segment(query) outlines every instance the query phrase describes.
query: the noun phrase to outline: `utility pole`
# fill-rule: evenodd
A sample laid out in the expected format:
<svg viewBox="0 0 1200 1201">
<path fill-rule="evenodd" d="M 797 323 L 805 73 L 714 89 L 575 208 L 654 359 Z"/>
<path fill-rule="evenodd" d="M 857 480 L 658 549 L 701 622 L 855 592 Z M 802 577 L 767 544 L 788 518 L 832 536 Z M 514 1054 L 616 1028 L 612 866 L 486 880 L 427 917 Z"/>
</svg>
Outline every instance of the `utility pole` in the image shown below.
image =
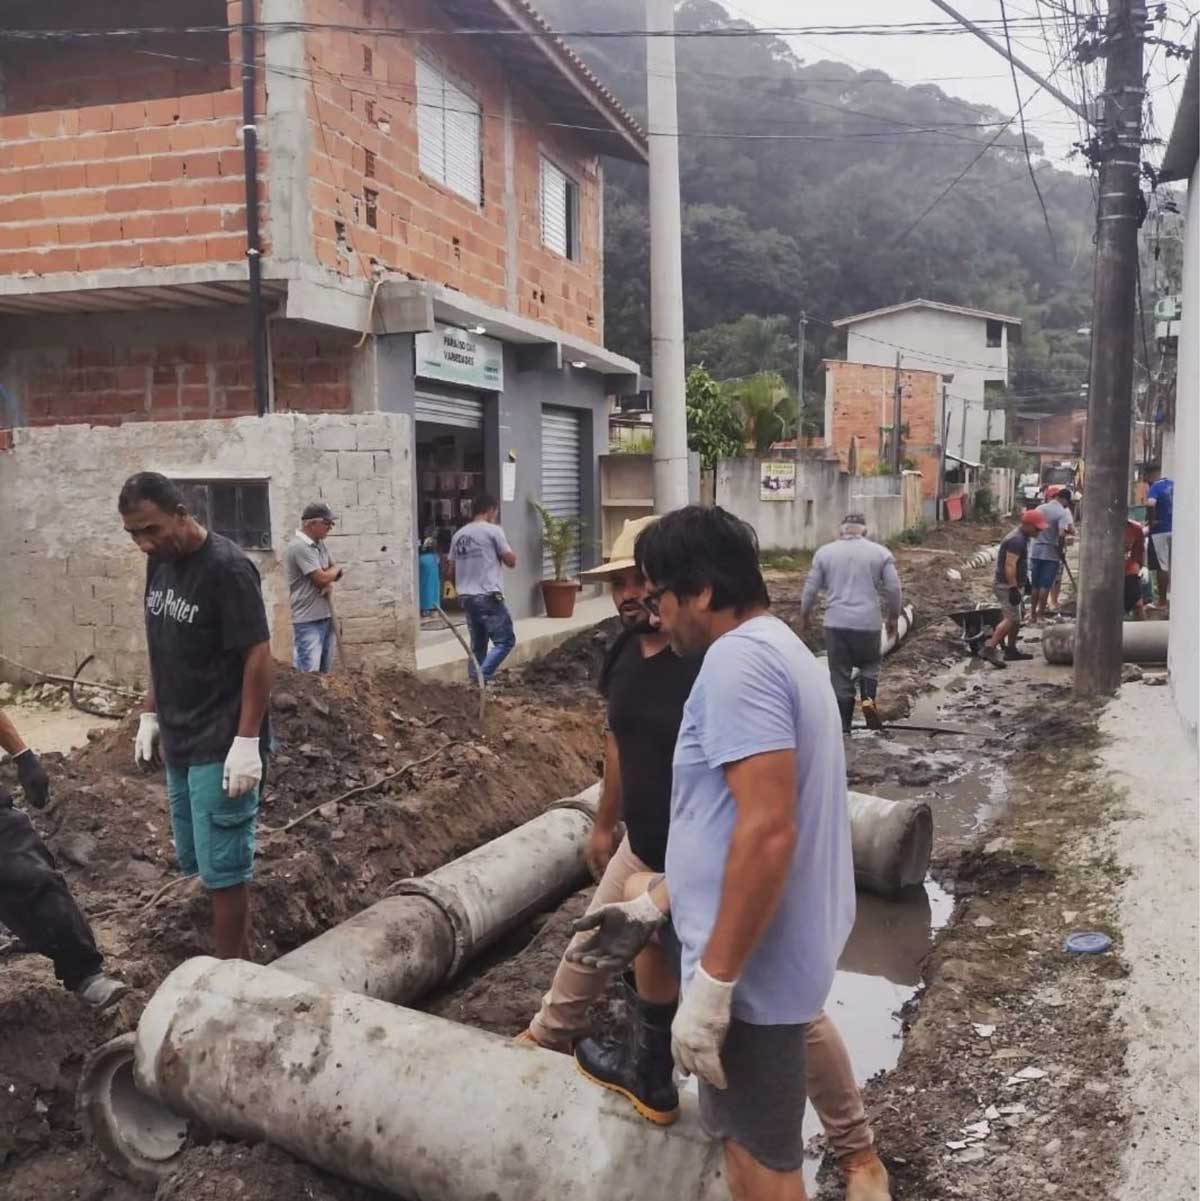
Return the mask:
<svg viewBox="0 0 1200 1201">
<path fill-rule="evenodd" d="M 803 427 L 805 398 L 804 383 L 807 319 L 806 312 L 802 310 L 800 315 L 798 327 L 797 391 L 797 414 L 795 456 L 798 464 L 801 458 L 801 434 Z"/>
<path fill-rule="evenodd" d="M 1091 697 L 1109 695 L 1119 689 L 1122 665 L 1122 626 L 1123 532 L 1127 516 L 1134 353 L 1143 76 L 1144 28 L 1148 13 L 1141 0 L 1109 0 L 1105 32 L 1107 64 L 1099 142 L 1101 156 L 1096 243 L 1092 349 L 1085 451 L 1086 476 L 1081 527 L 1080 586 L 1074 653 L 1074 684 L 1077 695 Z"/>
<path fill-rule="evenodd" d="M 891 465 L 893 474 L 899 477 L 901 468 L 900 434 L 902 415 L 901 360 L 901 352 L 897 351 L 894 377 L 892 437 L 891 450 Z"/>
<path fill-rule="evenodd" d="M 653 458 L 655 511 L 662 514 L 689 503 L 681 241 L 681 212 L 673 0 L 646 0 L 647 119 L 649 142 L 649 202 L 654 443 Z"/>
<path fill-rule="evenodd" d="M 966 430 L 968 409 L 968 401 L 966 397 L 960 398 L 961 408 L 960 437 L 960 459 L 966 460 L 965 447 Z"/>
<path fill-rule="evenodd" d="M 939 425 L 940 439 L 938 473 L 935 489 L 935 521 L 940 523 L 943 517 L 942 508 L 946 457 L 950 418 L 948 390 L 949 382 L 954 376 L 943 376 L 942 391 L 941 419 Z"/>
</svg>

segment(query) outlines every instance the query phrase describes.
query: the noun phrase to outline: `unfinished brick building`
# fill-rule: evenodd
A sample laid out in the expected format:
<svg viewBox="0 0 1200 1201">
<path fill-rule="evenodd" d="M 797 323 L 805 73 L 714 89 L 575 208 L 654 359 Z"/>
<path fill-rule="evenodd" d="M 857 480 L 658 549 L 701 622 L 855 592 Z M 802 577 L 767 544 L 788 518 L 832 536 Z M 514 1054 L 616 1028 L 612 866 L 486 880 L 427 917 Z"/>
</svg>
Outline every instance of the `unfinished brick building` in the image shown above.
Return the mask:
<svg viewBox="0 0 1200 1201">
<path fill-rule="evenodd" d="M 375 540 L 368 591 L 347 590 L 340 615 L 355 619 L 346 646 L 405 656 L 412 647 L 415 538 L 429 532 L 441 537 L 468 516 L 467 492 L 480 485 L 501 492 L 503 463 L 517 464 L 504 520 L 521 562 L 511 593 L 516 614 L 533 612 L 543 554 L 526 499 L 538 494 L 558 513 L 579 513 L 599 529 L 595 458 L 606 449 L 606 396 L 638 387 L 638 366 L 603 347 L 603 155 L 644 162 L 646 141 L 638 126 L 523 0 L 174 0 L 169 7 L 150 0 L 12 0 L 4 24 L 28 34 L 0 48 L 0 418 L 10 449 L 0 456 L 0 491 L 10 516 L 32 474 L 19 468 L 24 447 L 44 466 L 47 443 L 37 427 L 122 425 L 120 464 L 164 468 L 204 488 L 217 529 L 224 513 L 249 511 L 266 578 L 297 516 L 279 504 L 311 492 L 345 512 L 333 553 L 349 563 Z M 103 438 L 59 438 L 57 470 L 90 478 L 94 504 L 108 511 L 120 479 L 95 458 Z M 317 415 L 387 414 L 386 452 L 406 458 L 405 470 L 361 477 L 353 455 L 380 436 Z M 5 516 L 6 546 L 62 566 L 69 582 L 70 538 Z M 300 445 L 351 456 L 330 474 L 328 461 L 309 483 L 273 457 Z M 205 423 L 172 441 L 147 433 L 144 456 L 133 423 Z M 80 619 L 58 670 L 104 640 Z M 290 413 L 315 420 L 288 420 L 286 437 L 265 432 Z M 116 523 L 101 552 L 121 559 Z M 82 615 L 93 597 L 67 588 Z M 5 631 L 2 645 L 35 652 Z M 507 36 L 463 35 L 487 28 Z"/>
</svg>

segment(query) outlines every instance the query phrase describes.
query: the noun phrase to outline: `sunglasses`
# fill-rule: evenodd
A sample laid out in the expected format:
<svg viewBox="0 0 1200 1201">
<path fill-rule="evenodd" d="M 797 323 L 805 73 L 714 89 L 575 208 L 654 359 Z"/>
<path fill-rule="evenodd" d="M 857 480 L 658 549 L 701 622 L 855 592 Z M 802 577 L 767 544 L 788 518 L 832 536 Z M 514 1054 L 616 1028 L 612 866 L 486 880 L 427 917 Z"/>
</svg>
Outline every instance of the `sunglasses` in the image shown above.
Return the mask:
<svg viewBox="0 0 1200 1201">
<path fill-rule="evenodd" d="M 662 597 L 669 589 L 666 587 L 661 587 L 647 592 L 642 601 L 643 606 L 654 616 L 660 616 L 660 602 Z"/>
</svg>

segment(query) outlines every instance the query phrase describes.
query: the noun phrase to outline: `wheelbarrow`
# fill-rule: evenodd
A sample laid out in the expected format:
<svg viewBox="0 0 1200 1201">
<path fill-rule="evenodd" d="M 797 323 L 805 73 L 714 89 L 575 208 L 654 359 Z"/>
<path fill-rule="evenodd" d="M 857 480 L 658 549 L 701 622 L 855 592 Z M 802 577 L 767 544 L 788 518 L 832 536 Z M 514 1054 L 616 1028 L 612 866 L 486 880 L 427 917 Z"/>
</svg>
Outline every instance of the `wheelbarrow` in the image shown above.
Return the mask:
<svg viewBox="0 0 1200 1201">
<path fill-rule="evenodd" d="M 959 626 L 963 644 L 971 656 L 978 657 L 981 647 L 1003 618 L 1002 609 L 997 606 L 981 606 L 971 609 L 953 611 L 949 615 Z"/>
</svg>

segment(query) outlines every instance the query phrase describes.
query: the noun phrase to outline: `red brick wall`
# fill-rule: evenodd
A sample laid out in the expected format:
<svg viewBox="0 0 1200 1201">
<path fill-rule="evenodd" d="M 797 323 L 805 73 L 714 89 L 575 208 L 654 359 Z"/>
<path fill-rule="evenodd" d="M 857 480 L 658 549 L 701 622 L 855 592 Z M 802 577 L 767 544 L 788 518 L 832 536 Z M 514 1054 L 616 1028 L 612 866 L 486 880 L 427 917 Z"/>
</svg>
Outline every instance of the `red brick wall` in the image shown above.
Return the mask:
<svg viewBox="0 0 1200 1201">
<path fill-rule="evenodd" d="M 310 195 L 315 256 L 324 266 L 352 276 L 367 276 L 375 265 L 455 288 L 496 307 L 507 307 L 509 271 L 515 273 L 518 311 L 598 342 L 601 336 L 600 192 L 595 158 L 543 125 L 548 115 L 515 83 L 513 132 L 518 233 L 518 263 L 509 263 L 505 201 L 505 83 L 499 60 L 472 39 L 434 38 L 424 48 L 418 39 L 341 33 L 310 33 L 305 40 L 314 83 L 308 94 Z M 419 173 L 418 160 L 415 53 L 426 53 L 451 77 L 472 91 L 482 106 L 483 201 L 479 207 Z M 539 147 L 545 147 L 580 183 L 581 260 L 574 264 L 546 251 L 540 244 Z M 438 8 L 421 0 L 398 0 L 385 6 L 371 0 L 308 0 L 306 20 L 399 28 L 432 28 L 448 26 Z M 368 223 L 366 191 L 376 192 L 374 228 Z"/>
<path fill-rule="evenodd" d="M 69 346 L 18 352 L 18 392 L 23 402 L 16 423 L 29 426 L 81 423 L 112 426 L 126 421 L 219 418 L 251 414 L 255 411 L 252 370 L 246 341 L 225 339 L 132 343 L 123 339 L 108 345 Z M 347 412 L 351 410 L 350 377 L 353 334 L 341 331 L 296 329 L 277 332 L 272 341 L 276 411 Z"/>
<path fill-rule="evenodd" d="M 1022 445 L 1035 446 L 1039 445 L 1069 451 L 1078 444 L 1082 448 L 1087 409 L 1054 414 L 1039 420 L 1018 417 L 1015 441 Z"/>
<path fill-rule="evenodd" d="M 892 425 L 895 368 L 828 360 L 825 365 L 833 391 L 832 429 L 825 430 L 825 443 L 835 450 L 843 467 L 848 467 L 851 438 L 858 437 L 858 469 L 861 474 L 873 473 L 879 461 L 880 427 Z M 902 427 L 908 427 L 903 442 L 903 455 L 922 473 L 922 491 L 925 498 L 935 497 L 939 465 L 937 424 L 940 401 L 940 378 L 937 373 L 922 371 L 901 371 Z"/>
</svg>

